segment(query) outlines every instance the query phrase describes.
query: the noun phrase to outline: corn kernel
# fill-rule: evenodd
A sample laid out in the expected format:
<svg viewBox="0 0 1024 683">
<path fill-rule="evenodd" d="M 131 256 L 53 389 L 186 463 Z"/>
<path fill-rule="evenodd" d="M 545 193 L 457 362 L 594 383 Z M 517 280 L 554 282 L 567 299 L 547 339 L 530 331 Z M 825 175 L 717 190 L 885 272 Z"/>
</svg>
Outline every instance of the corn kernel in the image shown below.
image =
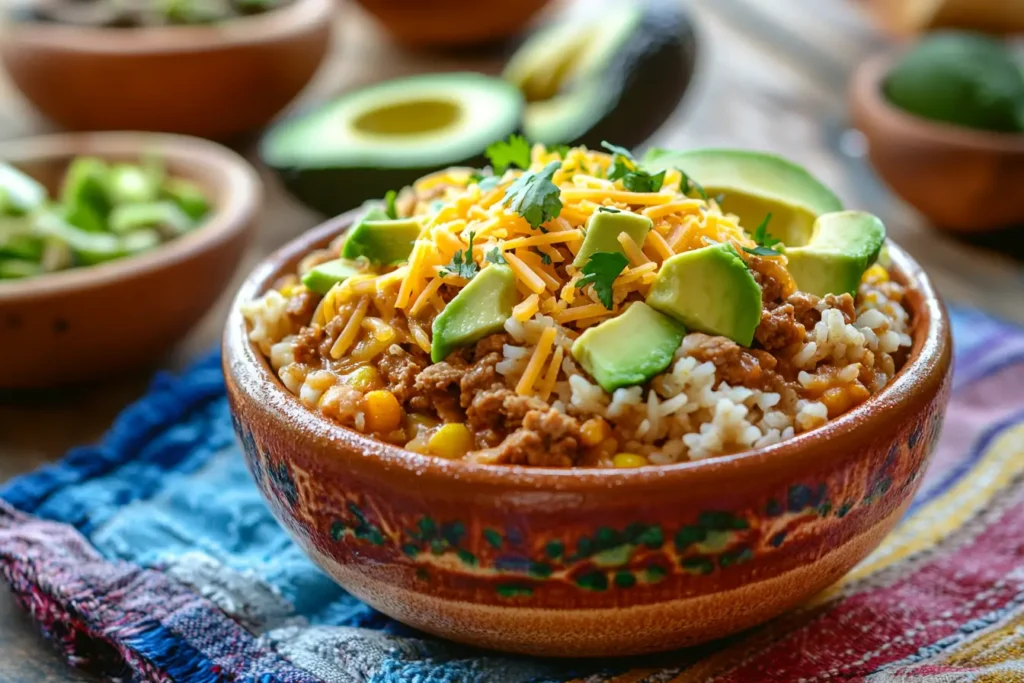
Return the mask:
<svg viewBox="0 0 1024 683">
<path fill-rule="evenodd" d="M 473 449 L 474 441 L 473 436 L 467 426 L 461 423 L 449 423 L 440 427 L 430 438 L 428 442 L 428 450 L 430 454 L 448 459 L 459 459 Z"/>
<path fill-rule="evenodd" d="M 841 414 L 850 408 L 851 398 L 844 387 L 833 387 L 826 390 L 819 399 L 826 407 L 830 418 Z"/>
<path fill-rule="evenodd" d="M 365 393 L 382 388 L 383 384 L 379 373 L 374 367 L 367 365 L 359 367 L 345 377 L 345 383 L 358 390 Z"/>
<path fill-rule="evenodd" d="M 649 463 L 644 456 L 631 453 L 618 453 L 611 459 L 615 468 L 633 468 L 645 466 Z"/>
<path fill-rule="evenodd" d="M 382 433 L 390 432 L 398 427 L 402 421 L 402 409 L 397 399 L 390 391 L 382 390 L 374 390 L 365 395 L 367 408 L 366 419 L 366 431 Z"/>
<path fill-rule="evenodd" d="M 862 281 L 869 282 L 887 282 L 889 279 L 888 271 L 882 266 L 876 263 L 866 270 L 862 278 Z"/>
<path fill-rule="evenodd" d="M 603 418 L 598 417 L 585 421 L 581 426 L 581 440 L 584 446 L 595 446 L 610 436 L 610 430 L 608 425 Z"/>
</svg>

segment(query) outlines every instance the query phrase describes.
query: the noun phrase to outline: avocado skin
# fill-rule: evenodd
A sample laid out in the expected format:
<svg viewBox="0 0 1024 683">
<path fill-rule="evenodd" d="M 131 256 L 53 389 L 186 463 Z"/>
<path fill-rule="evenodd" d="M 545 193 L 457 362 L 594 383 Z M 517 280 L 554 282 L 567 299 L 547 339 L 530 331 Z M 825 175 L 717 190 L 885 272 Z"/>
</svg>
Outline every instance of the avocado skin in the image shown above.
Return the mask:
<svg viewBox="0 0 1024 683">
<path fill-rule="evenodd" d="M 633 34 L 624 44 L 600 78 L 607 83 L 610 101 L 608 113 L 587 131 L 567 144 L 599 148 L 601 142 L 607 140 L 631 149 L 643 143 L 660 128 L 678 106 L 689 86 L 696 67 L 698 48 L 696 32 L 688 13 L 679 3 L 668 0 L 645 0 L 641 19 Z"/>
</svg>

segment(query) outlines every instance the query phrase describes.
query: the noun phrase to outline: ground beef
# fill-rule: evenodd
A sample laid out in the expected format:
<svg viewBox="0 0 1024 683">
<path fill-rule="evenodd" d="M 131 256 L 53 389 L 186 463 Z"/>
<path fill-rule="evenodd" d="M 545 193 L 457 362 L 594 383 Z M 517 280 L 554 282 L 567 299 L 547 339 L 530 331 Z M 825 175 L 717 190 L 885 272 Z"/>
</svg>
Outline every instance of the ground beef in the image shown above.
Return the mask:
<svg viewBox="0 0 1024 683">
<path fill-rule="evenodd" d="M 502 334 L 493 334 L 483 338 L 476 345 L 474 352 L 474 358 L 479 359 L 491 353 L 502 353 L 504 345 L 513 343 L 509 335 L 501 333 Z"/>
<path fill-rule="evenodd" d="M 285 310 L 293 325 L 293 329 L 310 324 L 314 313 L 320 301 L 320 296 L 312 291 L 303 289 L 289 298 Z"/>
<path fill-rule="evenodd" d="M 326 416 L 345 426 L 354 427 L 361 430 L 364 426 L 365 414 L 365 399 L 363 393 L 341 382 L 327 389 L 320 401 L 320 410 Z"/>
<path fill-rule="evenodd" d="M 499 463 L 552 467 L 571 467 L 577 462 L 580 452 L 580 426 L 577 420 L 554 409 L 549 408 L 545 410 L 529 410 L 524 417 L 522 427 L 508 436 L 496 449 L 495 461 Z"/>
<path fill-rule="evenodd" d="M 829 294 L 824 297 L 824 302 L 827 307 L 838 310 L 843 314 L 844 322 L 848 324 L 852 323 L 856 319 L 856 315 L 854 298 L 848 293 L 844 293 L 840 295 Z"/>
<path fill-rule="evenodd" d="M 496 365 L 504 358 L 500 352 L 492 352 L 483 356 L 463 372 L 459 381 L 461 403 L 464 408 L 468 408 L 476 395 L 483 391 L 505 386 L 504 379 L 496 372 Z"/>
<path fill-rule="evenodd" d="M 460 356 L 453 354 L 449 360 L 436 363 L 422 370 L 415 379 L 414 389 L 417 395 L 409 404 L 419 410 L 433 410 L 445 422 L 462 422 L 463 415 L 460 405 L 460 397 L 459 382 L 468 369 Z"/>
<path fill-rule="evenodd" d="M 854 299 L 848 292 L 840 295 L 828 294 L 822 299 L 814 295 L 798 292 L 788 297 L 787 304 L 792 305 L 794 309 L 794 319 L 808 330 L 812 329 L 821 319 L 821 312 L 817 308 L 822 301 L 826 307 L 838 310 L 842 313 L 845 323 L 850 324 L 856 319 L 856 315 Z"/>
<path fill-rule="evenodd" d="M 381 376 L 387 384 L 388 388 L 404 406 L 416 395 L 415 388 L 415 382 L 418 375 L 427 366 L 426 358 L 420 358 L 396 345 L 392 345 L 380 358 L 377 368 Z"/>
<path fill-rule="evenodd" d="M 763 309 L 760 323 L 755 334 L 755 339 L 764 349 L 771 351 L 783 349 L 794 344 L 803 342 L 806 332 L 805 327 L 796 321 L 794 305 L 788 303 L 771 309 L 767 308 Z"/>
<path fill-rule="evenodd" d="M 751 255 L 748 258 L 748 264 L 753 275 L 762 290 L 762 301 L 765 306 L 781 302 L 791 293 L 795 290 L 795 284 L 785 267 L 778 260 Z"/>
<path fill-rule="evenodd" d="M 324 333 L 318 350 L 321 357 L 327 360 L 331 358 L 330 351 L 347 322 L 345 318 L 341 316 L 336 316 L 326 324 L 323 329 Z"/>
<path fill-rule="evenodd" d="M 753 388 L 762 386 L 767 378 L 760 362 L 764 361 L 774 367 L 775 358 L 764 351 L 762 355 L 744 348 L 735 342 L 725 337 L 708 335 L 701 333 L 691 333 L 684 339 L 683 348 L 686 353 L 700 362 L 711 361 L 716 367 L 716 378 L 733 386 L 743 386 Z"/>
<path fill-rule="evenodd" d="M 308 365 L 320 365 L 319 347 L 323 342 L 325 334 L 323 328 L 315 325 L 302 328 L 293 346 L 295 361 L 301 363 Z"/>
<path fill-rule="evenodd" d="M 478 431 L 489 429 L 510 431 L 519 427 L 527 414 L 531 411 L 539 410 L 544 411 L 550 408 L 549 404 L 535 397 L 521 396 L 501 385 L 474 395 L 468 405 L 466 414 L 471 429 Z"/>
</svg>

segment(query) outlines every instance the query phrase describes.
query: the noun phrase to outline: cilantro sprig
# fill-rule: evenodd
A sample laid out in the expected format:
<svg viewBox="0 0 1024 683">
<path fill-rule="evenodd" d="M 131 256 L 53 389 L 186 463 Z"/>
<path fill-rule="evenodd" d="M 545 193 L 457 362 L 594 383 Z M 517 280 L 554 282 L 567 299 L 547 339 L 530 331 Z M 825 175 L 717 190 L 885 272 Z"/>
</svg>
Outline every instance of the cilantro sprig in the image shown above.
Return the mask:
<svg viewBox="0 0 1024 683">
<path fill-rule="evenodd" d="M 496 141 L 487 147 L 485 153 L 497 175 L 503 174 L 508 167 L 513 166 L 528 170 L 531 162 L 531 147 L 529 143 L 522 135 L 512 134 L 507 141 Z"/>
<path fill-rule="evenodd" d="M 396 190 L 388 190 L 385 195 L 385 210 L 386 214 L 389 219 L 398 219 L 396 204 L 397 194 Z"/>
<path fill-rule="evenodd" d="M 601 146 L 613 153 L 613 160 L 608 172 L 607 179 L 613 181 L 621 179 L 626 190 L 641 193 L 656 192 L 661 189 L 665 175 L 664 170 L 656 174 L 650 174 L 639 168 L 631 153 L 622 147 L 603 141 Z"/>
<path fill-rule="evenodd" d="M 503 255 L 502 251 L 499 247 L 495 246 L 485 254 L 485 260 L 493 264 L 500 265 L 506 264 L 507 262 Z"/>
<path fill-rule="evenodd" d="M 743 247 L 743 250 L 748 253 L 760 256 L 780 256 L 781 252 L 773 248 L 783 242 L 772 236 L 767 229 L 773 214 L 768 213 L 753 233 L 753 238 L 758 246 L 753 248 Z"/>
<path fill-rule="evenodd" d="M 451 262 L 440 271 L 442 277 L 449 275 L 455 275 L 467 279 L 472 279 L 479 272 L 479 267 L 475 262 L 473 258 L 473 244 L 475 232 L 469 232 L 469 245 L 465 253 L 461 250 L 456 251 L 452 258 Z"/>
<path fill-rule="evenodd" d="M 552 161 L 541 170 L 534 172 L 527 171 L 520 175 L 507 189 L 503 201 L 504 205 L 511 208 L 528 222 L 533 229 L 539 229 L 541 224 L 559 216 L 562 206 L 559 187 L 552 182 L 553 174 L 561 168 L 561 161 Z"/>
<path fill-rule="evenodd" d="M 588 285 L 593 285 L 596 294 L 600 302 L 610 311 L 613 307 L 613 294 L 612 287 L 614 281 L 628 265 L 629 261 L 625 255 L 619 252 L 594 252 L 581 270 L 584 276 L 575 283 L 575 288 L 582 288 Z"/>
<path fill-rule="evenodd" d="M 685 172 L 680 169 L 677 169 L 681 175 L 680 188 L 680 192 L 685 196 L 690 196 L 690 192 L 696 192 L 699 197 L 704 201 L 708 201 L 708 194 L 702 185 L 688 176 Z"/>
<path fill-rule="evenodd" d="M 536 254 L 540 257 L 542 264 L 547 265 L 552 265 L 552 259 L 549 254 L 546 253 L 535 246 L 530 248 L 530 251 Z"/>
</svg>

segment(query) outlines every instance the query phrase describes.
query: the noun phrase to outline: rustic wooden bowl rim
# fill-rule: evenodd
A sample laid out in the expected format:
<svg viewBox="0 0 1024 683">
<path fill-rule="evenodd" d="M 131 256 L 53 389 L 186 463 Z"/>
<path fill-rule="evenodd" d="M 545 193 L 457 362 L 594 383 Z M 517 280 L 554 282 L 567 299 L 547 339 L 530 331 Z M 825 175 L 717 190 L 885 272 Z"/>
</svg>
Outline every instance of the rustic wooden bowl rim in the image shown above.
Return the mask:
<svg viewBox="0 0 1024 683">
<path fill-rule="evenodd" d="M 289 5 L 261 14 L 239 17 L 208 26 L 167 26 L 132 28 L 105 28 L 81 27 L 58 23 L 14 20 L 7 16 L 0 18 L 0 29 L 7 39 L 15 39 L 21 44 L 87 54 L 154 54 L 172 52 L 214 51 L 241 46 L 270 43 L 290 36 L 302 34 L 331 16 L 334 8 L 333 0 L 293 0 Z"/>
<path fill-rule="evenodd" d="M 237 153 L 210 141 L 186 136 L 143 132 L 96 132 L 47 135 L 0 142 L 0 160 L 16 164 L 43 161 L 71 160 L 74 156 L 88 154 L 103 158 L 135 157 L 154 149 L 164 158 L 182 167 L 207 167 L 222 177 L 221 199 L 210 217 L 196 230 L 142 254 L 92 266 L 71 269 L 24 280 L 0 283 L 0 304 L 17 300 L 41 299 L 61 292 L 94 287 L 164 268 L 169 265 L 186 261 L 246 229 L 246 220 L 255 210 L 261 200 L 262 184 L 254 169 Z M 206 184 L 205 189 L 210 190 L 213 184 Z"/>
<path fill-rule="evenodd" d="M 1024 154 L 1024 134 L 978 130 L 954 124 L 931 120 L 906 111 L 888 101 L 882 90 L 884 80 L 898 58 L 899 52 L 876 55 L 866 60 L 856 68 L 849 93 L 864 110 L 893 136 L 927 141 L 936 146 L 942 146 L 970 151 L 986 151 L 1002 154 Z"/>
<path fill-rule="evenodd" d="M 280 382 L 254 344 L 249 341 L 240 305 L 257 297 L 289 266 L 310 250 L 327 244 L 330 239 L 349 227 L 363 209 L 355 209 L 330 220 L 286 244 L 257 265 L 241 287 L 233 303 L 225 328 L 223 362 L 229 389 L 246 396 L 282 428 L 293 428 L 298 445 L 308 439 L 331 446 L 339 466 L 373 470 L 413 486 L 489 487 L 494 489 L 549 490 L 586 492 L 636 486 L 658 489 L 679 486 L 680 496 L 687 490 L 681 486 L 718 485 L 780 471 L 807 471 L 822 464 L 824 458 L 844 456 L 842 444 L 852 441 L 858 445 L 871 442 L 882 425 L 900 424 L 925 402 L 919 399 L 939 389 L 950 361 L 948 316 L 928 276 L 908 254 L 892 242 L 887 245 L 895 272 L 916 291 L 916 315 L 912 331 L 913 345 L 907 361 L 887 387 L 860 406 L 818 428 L 771 446 L 702 460 L 629 469 L 597 468 L 545 468 L 456 462 L 415 453 L 376 440 L 339 425 L 302 405 Z M 841 447 L 829 448 L 833 440 Z"/>
</svg>

